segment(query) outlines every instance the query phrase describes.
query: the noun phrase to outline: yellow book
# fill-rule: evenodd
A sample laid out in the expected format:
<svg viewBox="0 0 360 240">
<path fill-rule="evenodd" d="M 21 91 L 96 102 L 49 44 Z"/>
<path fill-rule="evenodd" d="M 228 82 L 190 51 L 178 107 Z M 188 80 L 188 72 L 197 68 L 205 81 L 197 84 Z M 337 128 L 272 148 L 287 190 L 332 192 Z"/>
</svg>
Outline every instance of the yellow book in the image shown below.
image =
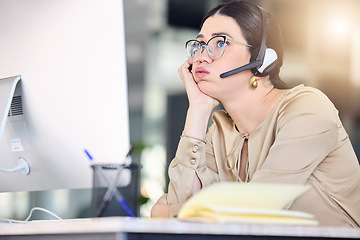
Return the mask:
<svg viewBox="0 0 360 240">
<path fill-rule="evenodd" d="M 290 224 L 313 225 L 317 225 L 318 223 L 313 215 L 303 212 L 284 210 L 285 207 L 310 188 L 309 186 L 294 184 L 253 183 L 225 182 L 212 184 L 206 187 L 191 197 L 183 206 L 178 215 L 178 219 L 190 221 L 205 221 L 228 222 L 258 223 L 265 224 Z"/>
</svg>

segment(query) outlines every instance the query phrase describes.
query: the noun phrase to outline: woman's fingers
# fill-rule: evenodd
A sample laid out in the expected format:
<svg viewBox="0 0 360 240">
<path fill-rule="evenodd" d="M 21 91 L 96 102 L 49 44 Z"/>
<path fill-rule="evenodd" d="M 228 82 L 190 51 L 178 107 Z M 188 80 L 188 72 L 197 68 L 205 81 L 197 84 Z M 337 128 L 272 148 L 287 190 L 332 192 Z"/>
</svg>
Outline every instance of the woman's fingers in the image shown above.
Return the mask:
<svg viewBox="0 0 360 240">
<path fill-rule="evenodd" d="M 191 69 L 192 65 L 191 62 L 187 61 L 182 65 L 181 65 L 179 69 L 178 70 L 180 76 L 183 81 L 184 81 L 188 78 L 190 78 L 194 81 L 193 77 L 192 76 Z"/>
</svg>

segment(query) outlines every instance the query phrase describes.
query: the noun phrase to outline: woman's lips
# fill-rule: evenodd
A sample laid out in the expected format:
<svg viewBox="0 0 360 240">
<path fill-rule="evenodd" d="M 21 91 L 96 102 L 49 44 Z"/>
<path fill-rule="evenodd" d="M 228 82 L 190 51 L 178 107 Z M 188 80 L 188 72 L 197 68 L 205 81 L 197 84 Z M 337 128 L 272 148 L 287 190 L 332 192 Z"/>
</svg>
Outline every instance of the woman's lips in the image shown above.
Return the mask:
<svg viewBox="0 0 360 240">
<path fill-rule="evenodd" d="M 209 73 L 206 69 L 202 67 L 197 67 L 199 68 L 196 68 L 195 72 L 195 76 L 199 78 L 202 78 L 209 74 Z"/>
</svg>

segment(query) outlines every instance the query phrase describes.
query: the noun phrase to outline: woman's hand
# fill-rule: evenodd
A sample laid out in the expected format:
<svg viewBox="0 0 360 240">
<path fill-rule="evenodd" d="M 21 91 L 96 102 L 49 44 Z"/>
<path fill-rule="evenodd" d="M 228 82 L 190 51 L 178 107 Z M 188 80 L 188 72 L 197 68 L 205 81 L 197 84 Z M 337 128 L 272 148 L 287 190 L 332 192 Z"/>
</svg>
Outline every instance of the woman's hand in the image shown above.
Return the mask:
<svg viewBox="0 0 360 240">
<path fill-rule="evenodd" d="M 189 107 L 187 113 L 183 134 L 198 138 L 203 139 L 205 138 L 209 117 L 212 111 L 219 103 L 219 101 L 203 93 L 199 88 L 193 77 L 191 72 L 192 64 L 188 59 L 178 70 L 179 74 L 182 79 L 184 83 L 188 98 L 189 102 Z M 193 139 L 188 139 L 191 141 L 198 141 Z"/>
<path fill-rule="evenodd" d="M 180 76 L 183 81 L 187 94 L 190 106 L 191 105 L 197 104 L 204 105 L 202 106 L 207 105 L 212 109 L 218 105 L 219 101 L 207 95 L 202 92 L 201 91 L 198 86 L 194 79 L 190 69 L 192 68 L 192 64 L 188 59 L 178 70 Z"/>
<path fill-rule="evenodd" d="M 169 216 L 169 206 L 167 203 L 167 194 L 163 194 L 158 200 L 152 208 L 151 211 L 151 217 L 155 217 L 168 218 Z"/>
</svg>

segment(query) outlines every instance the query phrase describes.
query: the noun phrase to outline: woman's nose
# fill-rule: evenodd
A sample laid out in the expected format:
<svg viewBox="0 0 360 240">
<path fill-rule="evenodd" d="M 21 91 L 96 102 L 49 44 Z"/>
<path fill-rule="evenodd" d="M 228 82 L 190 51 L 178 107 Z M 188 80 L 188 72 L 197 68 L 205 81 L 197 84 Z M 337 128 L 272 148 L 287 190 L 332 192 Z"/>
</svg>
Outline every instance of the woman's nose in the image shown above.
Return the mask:
<svg viewBox="0 0 360 240">
<path fill-rule="evenodd" d="M 205 46 L 201 49 L 200 54 L 198 60 L 198 61 L 202 62 L 206 61 L 205 62 L 209 63 L 213 61 L 213 60 L 209 55 L 208 51 L 208 47 L 206 46 Z"/>
</svg>

